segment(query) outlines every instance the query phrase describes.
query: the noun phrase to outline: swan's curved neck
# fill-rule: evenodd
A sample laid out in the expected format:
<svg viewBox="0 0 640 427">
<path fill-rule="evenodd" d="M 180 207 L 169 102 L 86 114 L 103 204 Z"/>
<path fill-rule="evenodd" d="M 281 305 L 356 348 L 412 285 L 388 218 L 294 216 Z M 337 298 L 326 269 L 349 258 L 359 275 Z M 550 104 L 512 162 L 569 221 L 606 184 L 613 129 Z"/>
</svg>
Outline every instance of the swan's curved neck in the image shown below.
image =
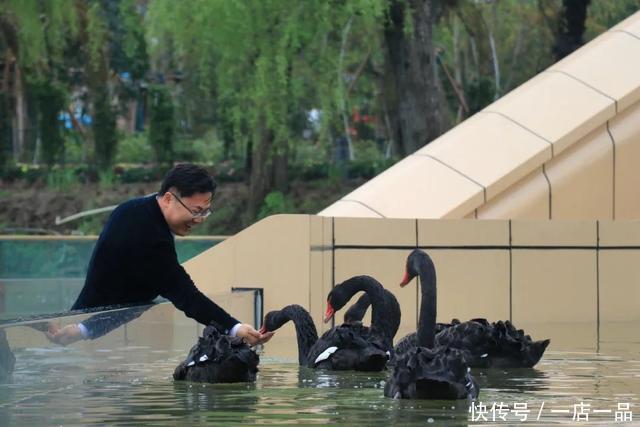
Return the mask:
<svg viewBox="0 0 640 427">
<path fill-rule="evenodd" d="M 371 330 L 376 333 L 386 335 L 389 328 L 388 324 L 389 322 L 388 313 L 385 313 L 385 299 L 383 286 L 375 279 L 369 276 L 358 276 L 343 283 L 346 288 L 350 297 L 360 291 L 364 291 L 368 296 L 371 303 L 372 310 L 371 325 Z"/>
<path fill-rule="evenodd" d="M 315 344 L 318 339 L 317 331 L 314 323 L 310 315 L 303 307 L 296 305 L 291 305 L 284 308 L 281 312 L 284 316 L 293 322 L 295 326 L 297 338 L 299 361 L 300 366 L 305 364 L 311 347 Z"/>
<path fill-rule="evenodd" d="M 426 259 L 420 262 L 419 274 L 421 290 L 421 299 L 419 320 L 417 333 L 419 346 L 430 348 L 434 347 L 436 318 L 437 314 L 437 300 L 436 277 L 435 267 L 430 260 Z"/>
</svg>

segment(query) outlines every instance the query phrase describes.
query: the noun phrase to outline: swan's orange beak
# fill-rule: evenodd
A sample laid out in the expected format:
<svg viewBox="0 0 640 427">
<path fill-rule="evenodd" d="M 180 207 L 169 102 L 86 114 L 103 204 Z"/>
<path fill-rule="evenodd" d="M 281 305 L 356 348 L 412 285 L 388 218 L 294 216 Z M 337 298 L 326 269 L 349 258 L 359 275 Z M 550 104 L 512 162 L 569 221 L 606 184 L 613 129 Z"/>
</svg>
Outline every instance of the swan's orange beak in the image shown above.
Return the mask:
<svg viewBox="0 0 640 427">
<path fill-rule="evenodd" d="M 410 276 L 408 271 L 405 271 L 404 277 L 400 283 L 400 287 L 403 287 L 407 285 L 412 279 L 412 277 Z"/>
<path fill-rule="evenodd" d="M 259 331 L 259 332 L 261 335 L 266 333 L 268 332 L 265 325 L 262 325 Z"/>
<path fill-rule="evenodd" d="M 329 301 L 327 303 L 327 308 L 325 314 L 324 323 L 328 323 L 331 319 L 335 313 L 335 309 L 334 309 Z"/>
</svg>

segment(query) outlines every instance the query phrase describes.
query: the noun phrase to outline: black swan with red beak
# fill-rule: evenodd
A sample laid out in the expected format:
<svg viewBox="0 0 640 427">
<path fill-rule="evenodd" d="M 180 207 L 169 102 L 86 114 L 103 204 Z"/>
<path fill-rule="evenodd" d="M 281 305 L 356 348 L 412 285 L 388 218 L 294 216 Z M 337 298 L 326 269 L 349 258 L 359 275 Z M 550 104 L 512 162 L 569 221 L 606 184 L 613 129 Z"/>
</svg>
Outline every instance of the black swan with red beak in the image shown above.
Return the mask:
<svg viewBox="0 0 640 427">
<path fill-rule="evenodd" d="M 265 317 L 261 332 L 274 331 L 289 321 L 293 321 L 296 329 L 298 345 L 299 365 L 317 369 L 340 370 L 380 371 L 385 368 L 392 350 L 392 341 L 391 330 L 395 336 L 400 315 L 399 306 L 395 300 L 395 309 L 393 303 L 385 299 L 382 286 L 374 279 L 367 276 L 357 276 L 335 286 L 329 295 L 325 323 L 333 317 L 336 307 L 340 308 L 356 293 L 363 290 L 368 293 L 371 299 L 376 320 L 372 324 L 371 328 L 364 326 L 359 322 L 355 324 L 344 323 L 331 329 L 318 338 L 317 331 L 312 319 L 307 310 L 298 305 L 291 305 L 268 313 Z M 379 311 L 385 310 L 389 304 L 391 308 L 387 319 Z"/>
<path fill-rule="evenodd" d="M 215 327 L 210 325 L 205 328 L 202 337 L 198 338 L 197 344 L 192 347 L 186 359 L 176 367 L 173 376 L 174 380 L 184 380 L 197 382 L 220 383 L 254 382 L 258 371 L 259 357 L 240 337 L 233 337 L 221 334 Z"/>
<path fill-rule="evenodd" d="M 396 351 L 396 359 L 392 374 L 385 385 L 384 395 L 396 399 L 434 399 L 438 400 L 473 399 L 478 396 L 479 388 L 471 373 L 463 350 L 438 344 L 436 337 L 436 281 L 435 268 L 430 258 L 424 253 L 425 257 L 420 257 L 423 298 L 420 310 L 418 329 L 415 335 L 415 344 L 402 352 Z"/>
<path fill-rule="evenodd" d="M 339 370 L 380 371 L 385 367 L 389 356 L 380 339 L 371 335 L 369 329 L 359 324 L 354 325 L 344 324 L 331 329 L 318 338 L 317 331 L 310 314 L 304 307 L 295 304 L 287 306 L 280 310 L 270 311 L 265 317 L 260 333 L 275 331 L 289 321 L 293 321 L 296 329 L 298 348 L 298 360 L 300 365 L 316 369 Z"/>
<path fill-rule="evenodd" d="M 470 367 L 477 368 L 529 368 L 538 363 L 549 344 L 549 340 L 534 341 L 520 329 L 516 329 L 510 321 L 489 322 L 481 317 L 464 322 L 454 319 L 451 324 L 439 324 L 439 331 L 435 337 L 435 345 L 463 350 L 466 360 Z M 436 298 L 435 287 L 435 268 L 429 256 L 423 250 L 415 249 L 407 258 L 405 275 L 400 285 L 404 287 L 415 277 L 419 277 L 422 294 L 420 316 L 419 323 L 424 322 L 423 317 L 428 315 L 423 308 L 434 303 Z M 395 349 L 397 354 L 401 354 L 416 346 L 420 339 L 420 326 L 417 333 L 409 334 L 397 343 Z"/>
<path fill-rule="evenodd" d="M 325 323 L 332 319 L 336 311 L 342 309 L 353 296 L 360 291 L 365 292 L 354 305 L 345 313 L 345 323 L 351 323 L 350 318 L 360 315 L 360 321 L 364 313 L 355 315 L 353 311 L 361 311 L 364 306 L 370 303 L 372 307 L 371 333 L 384 339 L 386 347 L 391 351 L 393 347 L 393 340 L 399 327 L 401 319 L 401 310 L 398 302 L 394 295 L 383 287 L 375 278 L 365 275 L 351 277 L 337 286 L 329 294 L 327 300 L 327 307 L 325 315 Z"/>
</svg>

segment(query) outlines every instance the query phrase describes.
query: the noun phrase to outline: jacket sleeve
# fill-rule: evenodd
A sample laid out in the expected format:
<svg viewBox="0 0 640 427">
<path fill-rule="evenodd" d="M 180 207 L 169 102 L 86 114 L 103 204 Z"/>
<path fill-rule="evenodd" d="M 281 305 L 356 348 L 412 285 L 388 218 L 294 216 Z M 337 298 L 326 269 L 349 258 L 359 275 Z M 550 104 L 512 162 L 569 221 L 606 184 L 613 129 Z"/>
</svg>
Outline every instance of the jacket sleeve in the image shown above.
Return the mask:
<svg viewBox="0 0 640 427">
<path fill-rule="evenodd" d="M 85 327 L 88 333 L 88 338 L 92 340 L 103 336 L 124 324 L 133 320 L 139 317 L 147 310 L 154 305 L 144 305 L 117 310 L 112 310 L 96 314 L 86 319 L 81 322 Z"/>
<path fill-rule="evenodd" d="M 199 291 L 190 277 L 178 261 L 174 246 L 168 242 L 161 241 L 155 243 L 150 254 L 146 261 L 148 263 L 146 271 L 149 272 L 150 286 L 154 287 L 161 296 L 169 300 L 189 317 L 194 319 L 200 323 L 206 325 L 212 324 L 223 333 L 227 334 L 233 326 L 240 322 L 231 316 L 223 309 Z"/>
</svg>

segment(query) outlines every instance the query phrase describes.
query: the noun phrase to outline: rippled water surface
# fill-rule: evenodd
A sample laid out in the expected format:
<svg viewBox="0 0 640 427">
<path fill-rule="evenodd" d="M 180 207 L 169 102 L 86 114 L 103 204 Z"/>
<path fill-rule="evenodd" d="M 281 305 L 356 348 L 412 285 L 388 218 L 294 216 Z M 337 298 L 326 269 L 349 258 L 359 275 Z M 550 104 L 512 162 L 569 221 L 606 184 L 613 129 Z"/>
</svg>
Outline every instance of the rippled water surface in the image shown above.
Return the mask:
<svg viewBox="0 0 640 427">
<path fill-rule="evenodd" d="M 627 425 L 640 424 L 640 349 L 631 345 L 627 349 L 595 352 L 548 352 L 535 370 L 491 371 L 475 373 L 482 390 L 471 411 L 469 402 L 421 401 L 395 401 L 382 396 L 387 373 L 325 372 L 300 368 L 293 361 L 269 358 L 268 354 L 262 356 L 259 378 L 256 384 L 222 385 L 174 383 L 171 376 L 175 366 L 185 355 L 185 351 L 166 351 L 143 347 L 128 347 L 88 350 L 80 346 L 40 348 L 24 348 L 16 351 L 16 368 L 10 383 L 0 384 L 0 426 L 74 425 L 183 425 L 333 423 L 372 425 L 465 425 L 563 423 L 577 425 L 592 424 L 613 425 L 617 417 L 627 420 Z"/>
</svg>

